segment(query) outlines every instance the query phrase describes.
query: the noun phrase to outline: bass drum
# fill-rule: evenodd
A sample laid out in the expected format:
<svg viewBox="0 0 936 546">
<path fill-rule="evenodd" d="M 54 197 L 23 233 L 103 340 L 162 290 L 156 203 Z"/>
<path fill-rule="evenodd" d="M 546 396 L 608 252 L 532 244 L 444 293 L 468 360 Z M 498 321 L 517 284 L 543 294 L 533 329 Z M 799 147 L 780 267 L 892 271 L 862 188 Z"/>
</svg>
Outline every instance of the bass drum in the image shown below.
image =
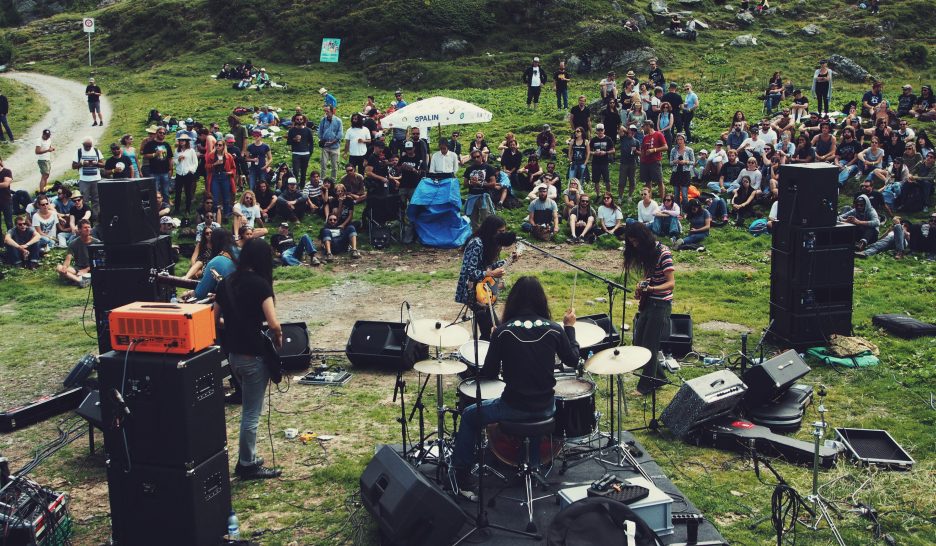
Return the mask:
<svg viewBox="0 0 936 546">
<path fill-rule="evenodd" d="M 458 410 L 462 411 L 470 405 L 474 405 L 477 401 L 477 391 L 476 382 L 480 381 L 482 401 L 492 399 L 499 398 L 503 392 L 506 384 L 502 381 L 489 379 L 475 379 L 474 378 L 464 380 L 459 383 L 457 391 L 458 401 Z"/>
<path fill-rule="evenodd" d="M 497 459 L 508 465 L 516 467 L 522 462 L 523 446 L 521 438 L 501 432 L 497 423 L 486 426 L 486 432 L 488 439 L 488 446 Z M 548 464 L 559 454 L 563 446 L 562 438 L 554 434 L 550 436 L 541 438 L 539 448 L 541 464 Z"/>
<path fill-rule="evenodd" d="M 556 434 L 567 439 L 572 439 L 586 437 L 594 433 L 597 427 L 597 421 L 595 401 L 596 383 L 586 379 L 574 377 L 558 377 L 554 388 L 556 403 Z"/>
</svg>

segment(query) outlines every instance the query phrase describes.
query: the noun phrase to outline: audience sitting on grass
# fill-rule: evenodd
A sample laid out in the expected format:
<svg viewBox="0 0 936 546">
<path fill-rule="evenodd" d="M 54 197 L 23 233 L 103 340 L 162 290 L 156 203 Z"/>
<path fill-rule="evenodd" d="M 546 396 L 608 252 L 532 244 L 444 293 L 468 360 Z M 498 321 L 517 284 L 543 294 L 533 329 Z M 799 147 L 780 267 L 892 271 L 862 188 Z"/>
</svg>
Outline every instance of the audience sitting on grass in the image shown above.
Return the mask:
<svg viewBox="0 0 936 546">
<path fill-rule="evenodd" d="M 62 264 L 58 265 L 56 269 L 61 278 L 75 284 L 81 288 L 89 287 L 91 278 L 91 264 L 88 245 L 101 242 L 91 235 L 92 228 L 90 221 L 83 219 L 77 222 L 76 235 L 68 244 L 68 251 Z"/>
<path fill-rule="evenodd" d="M 26 215 L 20 215 L 14 218 L 14 227 L 6 232 L 4 239 L 7 261 L 11 265 L 15 267 L 21 266 L 30 269 L 36 269 L 39 265 L 43 247 L 41 234 L 28 224 Z"/>
<path fill-rule="evenodd" d="M 309 255 L 309 265 L 314 266 L 318 266 L 322 264 L 317 255 L 317 251 L 311 237 L 307 234 L 303 234 L 299 241 L 296 242 L 290 232 L 290 226 L 286 221 L 279 225 L 278 232 L 271 237 L 271 245 L 280 258 L 281 263 L 285 266 L 294 266 L 303 264 L 303 259 L 305 255 Z"/>
</svg>

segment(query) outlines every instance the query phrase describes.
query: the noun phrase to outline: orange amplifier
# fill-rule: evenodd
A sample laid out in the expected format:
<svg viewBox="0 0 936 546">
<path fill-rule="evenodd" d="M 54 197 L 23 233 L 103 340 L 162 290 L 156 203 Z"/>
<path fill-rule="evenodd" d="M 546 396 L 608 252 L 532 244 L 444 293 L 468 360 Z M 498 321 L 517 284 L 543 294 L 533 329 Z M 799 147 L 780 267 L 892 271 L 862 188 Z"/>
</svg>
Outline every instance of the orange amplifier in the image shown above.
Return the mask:
<svg viewBox="0 0 936 546">
<path fill-rule="evenodd" d="M 150 302 L 136 302 L 110 310 L 109 315 L 110 336 L 112 348 L 119 351 L 131 350 L 143 352 L 180 354 L 194 353 L 214 344 L 216 336 L 216 328 L 212 305 L 202 304 L 160 303 Z"/>
</svg>

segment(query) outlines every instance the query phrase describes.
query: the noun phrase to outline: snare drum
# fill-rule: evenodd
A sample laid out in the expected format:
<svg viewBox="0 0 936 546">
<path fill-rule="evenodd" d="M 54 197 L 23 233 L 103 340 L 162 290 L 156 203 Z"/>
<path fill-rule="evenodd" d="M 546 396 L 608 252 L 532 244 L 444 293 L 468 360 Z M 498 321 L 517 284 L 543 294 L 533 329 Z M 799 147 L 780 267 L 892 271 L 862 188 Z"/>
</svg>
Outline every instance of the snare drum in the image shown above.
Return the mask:
<svg viewBox="0 0 936 546">
<path fill-rule="evenodd" d="M 568 439 L 585 437 L 590 435 L 597 429 L 597 418 L 595 410 L 595 383 L 586 379 L 574 377 L 558 377 L 554 388 L 556 403 L 556 434 Z"/>
<path fill-rule="evenodd" d="M 519 466 L 523 453 L 523 444 L 521 438 L 506 434 L 500 431 L 499 427 L 496 423 L 487 426 L 486 431 L 488 442 L 488 446 L 497 459 L 510 466 Z M 563 446 L 562 438 L 555 434 L 548 437 L 542 437 L 539 444 L 540 464 L 547 464 L 560 453 Z"/>
<path fill-rule="evenodd" d="M 458 386 L 457 392 L 458 400 L 458 409 L 462 411 L 469 406 L 477 403 L 477 396 L 476 379 L 464 379 Z M 481 395 L 482 401 L 492 399 L 499 398 L 503 392 L 506 384 L 502 381 L 483 378 L 479 380 L 481 384 Z"/>
<path fill-rule="evenodd" d="M 476 366 L 474 341 L 472 340 L 461 345 L 458 351 L 458 359 L 473 369 Z M 489 341 L 478 340 L 478 355 L 477 362 L 478 366 L 483 366 L 488 351 Z"/>
</svg>

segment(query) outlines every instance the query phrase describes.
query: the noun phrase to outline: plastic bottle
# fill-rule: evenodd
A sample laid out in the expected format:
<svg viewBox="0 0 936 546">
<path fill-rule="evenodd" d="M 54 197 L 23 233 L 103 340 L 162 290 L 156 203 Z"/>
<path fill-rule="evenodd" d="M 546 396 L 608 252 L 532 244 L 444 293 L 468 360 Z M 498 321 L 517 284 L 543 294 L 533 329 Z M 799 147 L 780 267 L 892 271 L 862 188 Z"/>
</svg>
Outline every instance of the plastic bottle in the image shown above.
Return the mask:
<svg viewBox="0 0 936 546">
<path fill-rule="evenodd" d="M 703 360 L 703 364 L 708 366 L 709 365 L 713 365 L 722 362 L 722 358 L 712 357 L 704 357 Z"/>
<path fill-rule="evenodd" d="M 240 539 L 239 528 L 239 523 L 238 519 L 234 510 L 232 509 L 230 513 L 227 522 L 228 540 L 236 540 Z"/>
</svg>

